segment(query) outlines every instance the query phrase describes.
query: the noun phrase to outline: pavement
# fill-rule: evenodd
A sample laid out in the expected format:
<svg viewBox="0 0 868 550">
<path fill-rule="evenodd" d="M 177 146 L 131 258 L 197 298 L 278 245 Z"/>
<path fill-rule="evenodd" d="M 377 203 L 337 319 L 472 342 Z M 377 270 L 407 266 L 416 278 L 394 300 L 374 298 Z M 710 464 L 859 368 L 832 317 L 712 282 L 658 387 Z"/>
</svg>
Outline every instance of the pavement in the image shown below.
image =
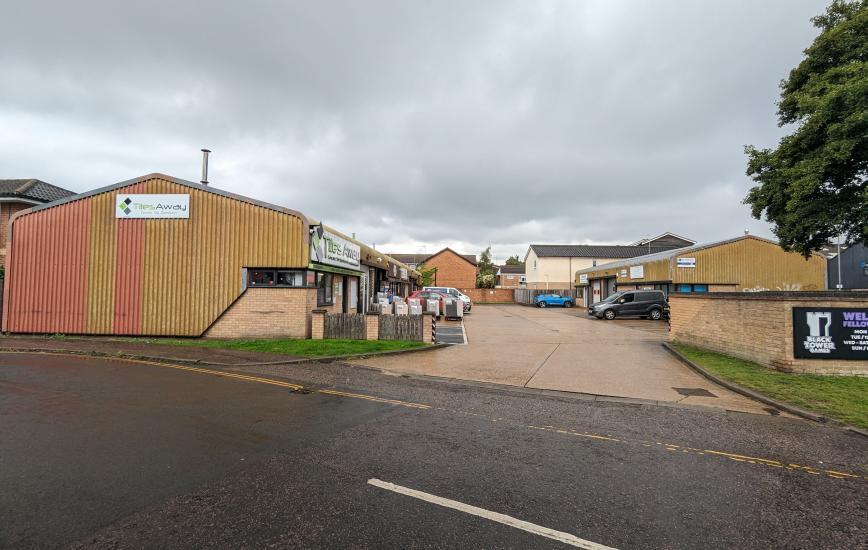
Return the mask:
<svg viewBox="0 0 868 550">
<path fill-rule="evenodd" d="M 508 548 L 666 548 L 866 548 L 868 526 L 868 439 L 853 433 L 799 419 L 740 413 L 717 408 L 689 408 L 594 400 L 577 395 L 546 396 L 522 388 L 482 387 L 394 375 L 338 364 L 306 364 L 215 369 L 93 357 L 0 353 L 0 547 L 207 547 Z M 412 364 L 426 354 L 403 355 Z"/>
<path fill-rule="evenodd" d="M 352 363 L 405 374 L 424 375 L 540 389 L 639 399 L 663 403 L 715 407 L 759 414 L 780 414 L 776 410 L 712 383 L 686 366 L 661 346 L 667 337 L 668 325 L 664 321 L 628 320 L 606 321 L 588 318 L 583 309 L 547 308 L 543 309 L 514 305 L 477 305 L 472 314 L 464 318 L 467 345 L 451 347 L 431 354 L 422 354 L 409 361 L 399 357 L 375 357 L 357 360 Z"/>
</svg>

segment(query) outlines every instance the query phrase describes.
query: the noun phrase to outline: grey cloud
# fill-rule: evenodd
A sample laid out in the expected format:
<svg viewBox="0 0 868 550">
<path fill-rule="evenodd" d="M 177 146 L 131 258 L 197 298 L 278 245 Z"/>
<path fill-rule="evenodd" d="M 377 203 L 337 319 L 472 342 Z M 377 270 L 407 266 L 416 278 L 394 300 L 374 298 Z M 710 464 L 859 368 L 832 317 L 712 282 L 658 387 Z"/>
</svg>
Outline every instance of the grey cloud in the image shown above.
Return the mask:
<svg viewBox="0 0 868 550">
<path fill-rule="evenodd" d="M 296 208 L 370 241 L 410 251 L 450 244 L 476 253 L 490 242 L 499 256 L 523 252 L 528 242 L 625 242 L 669 229 L 703 241 L 731 236 L 745 228 L 768 235 L 768 227 L 752 219 L 740 201 L 749 186 L 741 147 L 746 143 L 772 145 L 781 134 L 773 115 L 778 83 L 796 63 L 815 33 L 808 19 L 824 9 L 824 1 L 778 1 L 762 3 L 618 2 L 161 2 L 20 2 L 4 8 L 5 29 L 0 38 L 0 166 L 5 177 L 39 177 L 80 191 L 157 170 L 197 181 L 199 147 L 213 148 L 212 180 L 216 186 Z"/>
</svg>

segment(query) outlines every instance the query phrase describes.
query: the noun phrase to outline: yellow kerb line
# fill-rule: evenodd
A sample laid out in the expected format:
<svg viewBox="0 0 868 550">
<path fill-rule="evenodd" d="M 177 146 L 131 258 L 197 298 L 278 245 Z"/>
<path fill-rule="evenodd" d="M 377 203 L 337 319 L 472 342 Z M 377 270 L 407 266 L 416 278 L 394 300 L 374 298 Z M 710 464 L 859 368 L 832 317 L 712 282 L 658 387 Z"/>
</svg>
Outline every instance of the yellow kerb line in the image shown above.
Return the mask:
<svg viewBox="0 0 868 550">
<path fill-rule="evenodd" d="M 322 394 L 331 395 L 361 399 L 377 402 L 385 403 L 420 409 L 431 409 L 430 405 L 421 404 L 383 398 L 362 394 L 358 394 L 333 390 L 317 390 L 317 392 Z"/>
</svg>

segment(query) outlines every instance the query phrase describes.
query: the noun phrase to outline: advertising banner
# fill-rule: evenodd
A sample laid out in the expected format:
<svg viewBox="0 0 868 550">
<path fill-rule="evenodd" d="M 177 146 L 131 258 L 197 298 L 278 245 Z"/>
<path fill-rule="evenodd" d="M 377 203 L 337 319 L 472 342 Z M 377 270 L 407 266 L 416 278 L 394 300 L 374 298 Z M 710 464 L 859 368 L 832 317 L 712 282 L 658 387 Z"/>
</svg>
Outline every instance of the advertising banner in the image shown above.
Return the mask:
<svg viewBox="0 0 868 550">
<path fill-rule="evenodd" d="M 133 219 L 189 219 L 189 194 L 116 194 L 115 218 L 122 219 L 126 218 Z"/>
<path fill-rule="evenodd" d="M 676 259 L 676 264 L 678 268 L 696 268 L 696 257 L 680 257 Z"/>
<path fill-rule="evenodd" d="M 868 360 L 868 309 L 860 308 L 816 308 L 794 307 L 793 313 L 794 358 L 821 359 Z"/>
<path fill-rule="evenodd" d="M 310 251 L 311 261 L 327 265 L 358 270 L 360 266 L 360 246 L 328 231 L 320 225 L 313 228 L 310 239 L 311 253 Z"/>
<path fill-rule="evenodd" d="M 579 283 L 584 285 L 588 284 L 588 274 L 580 274 L 579 277 Z"/>
</svg>

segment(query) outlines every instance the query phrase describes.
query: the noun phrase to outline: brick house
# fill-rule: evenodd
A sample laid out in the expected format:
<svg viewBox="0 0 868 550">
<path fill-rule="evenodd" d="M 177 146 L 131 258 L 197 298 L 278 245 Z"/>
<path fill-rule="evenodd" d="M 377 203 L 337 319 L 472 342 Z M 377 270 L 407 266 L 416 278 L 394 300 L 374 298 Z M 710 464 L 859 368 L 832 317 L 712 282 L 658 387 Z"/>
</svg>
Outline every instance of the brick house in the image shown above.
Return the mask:
<svg viewBox="0 0 868 550">
<path fill-rule="evenodd" d="M 75 193 L 36 179 L 0 179 L 0 266 L 5 266 L 6 248 L 10 219 L 18 212 L 36 205 L 47 203 L 74 195 Z"/>
<path fill-rule="evenodd" d="M 437 268 L 434 278 L 434 285 L 439 286 L 452 287 L 460 289 L 476 288 L 477 264 L 476 255 L 462 255 L 447 247 L 431 255 L 423 254 L 388 254 L 393 258 L 415 269 L 423 263 L 426 269 Z"/>
<path fill-rule="evenodd" d="M 525 266 L 523 265 L 506 265 L 498 266 L 497 279 L 497 286 L 501 288 L 517 288 L 525 286 L 526 282 L 525 277 Z"/>
</svg>

